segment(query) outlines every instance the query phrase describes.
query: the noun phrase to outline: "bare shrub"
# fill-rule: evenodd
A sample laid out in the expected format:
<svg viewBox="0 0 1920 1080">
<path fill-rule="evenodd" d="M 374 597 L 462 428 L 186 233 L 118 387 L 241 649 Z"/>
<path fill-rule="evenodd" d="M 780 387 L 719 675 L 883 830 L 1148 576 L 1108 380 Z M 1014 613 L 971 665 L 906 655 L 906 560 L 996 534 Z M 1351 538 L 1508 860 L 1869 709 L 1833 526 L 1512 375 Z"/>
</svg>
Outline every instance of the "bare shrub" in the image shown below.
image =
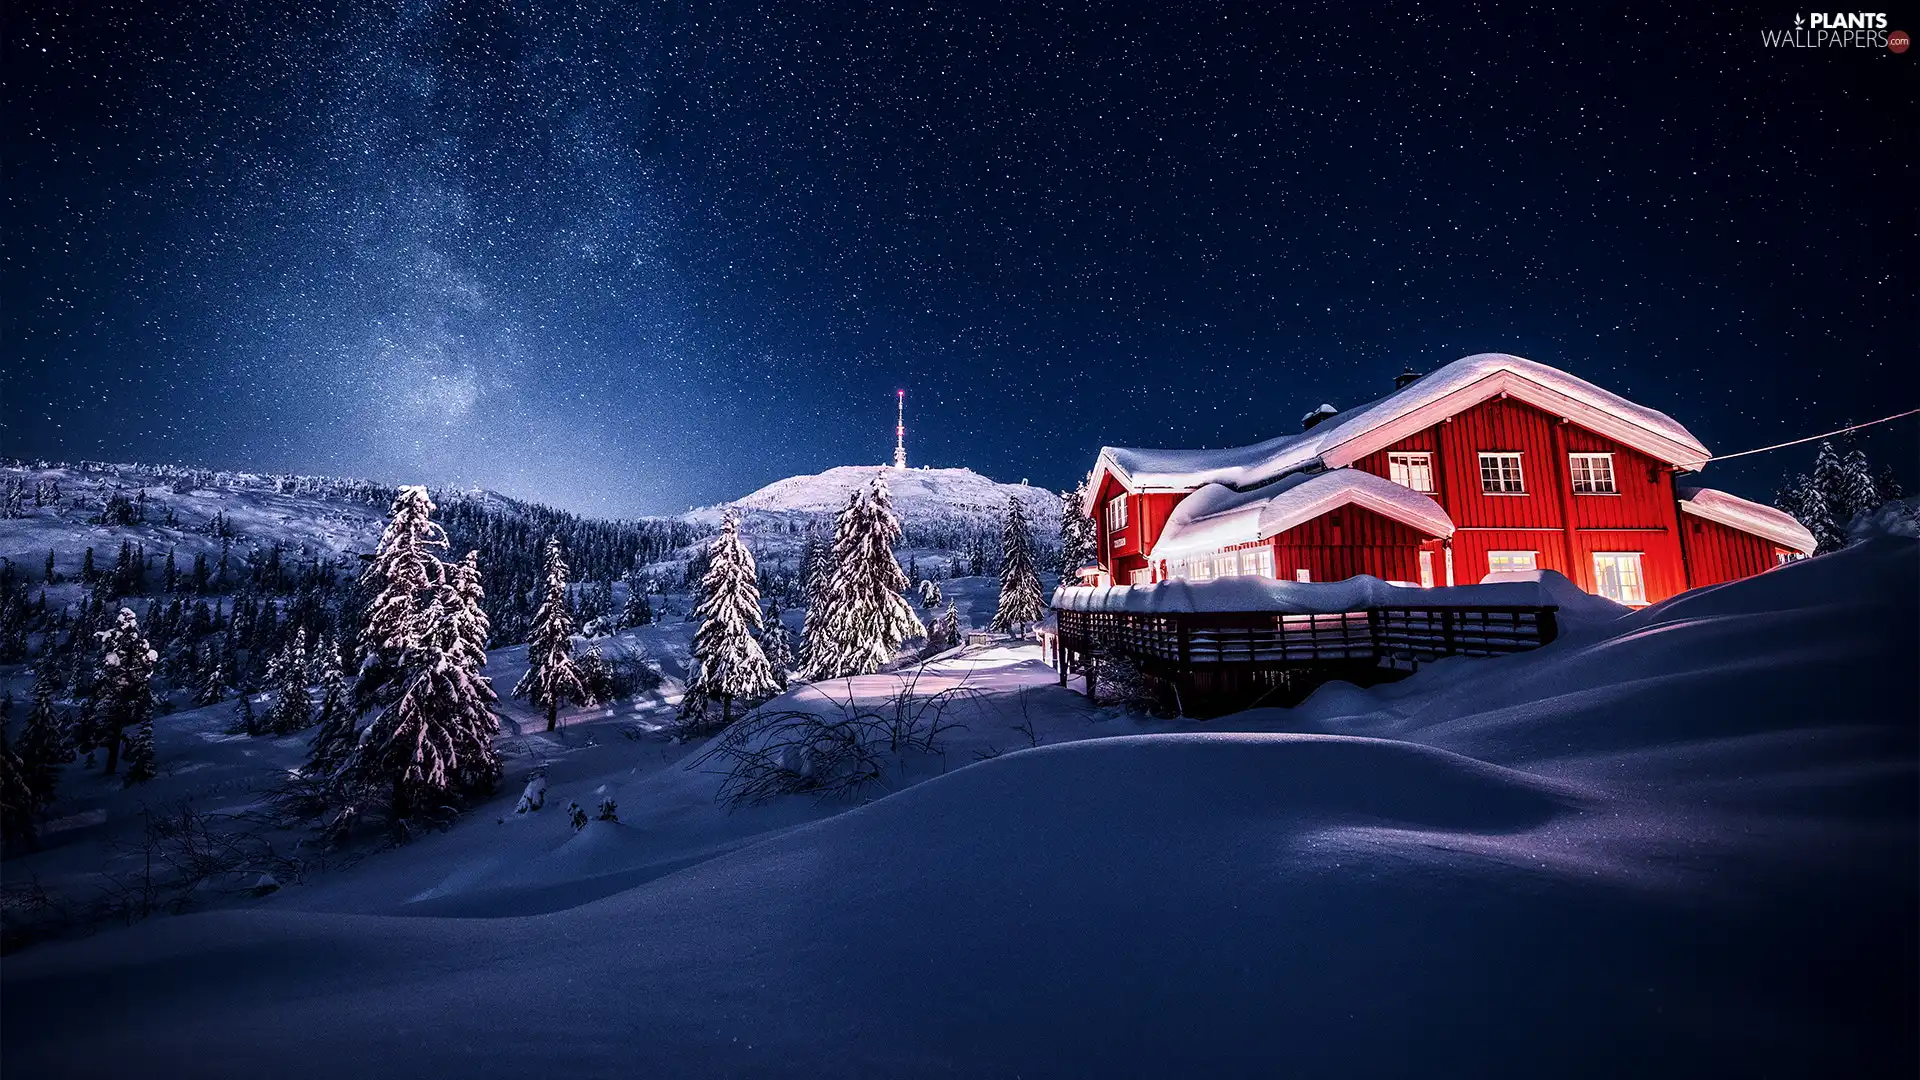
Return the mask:
<svg viewBox="0 0 1920 1080">
<path fill-rule="evenodd" d="M 1092 658 L 1096 705 L 1115 705 L 1164 719 L 1176 718 L 1180 713 L 1177 694 L 1171 683 L 1146 671 L 1130 658 L 1111 650 L 1097 649 Z"/>
<path fill-rule="evenodd" d="M 944 756 L 943 737 L 962 727 L 951 716 L 962 705 L 978 705 L 985 695 L 964 685 L 924 695 L 916 693 L 917 671 L 894 695 L 872 704 L 858 702 L 850 691 L 844 701 L 822 692 L 829 708 L 815 711 L 794 709 L 758 710 L 732 725 L 713 745 L 689 763 L 688 768 L 711 765 L 724 775 L 718 798 L 730 807 L 757 804 L 782 795 L 811 794 L 820 799 L 851 798 L 875 783 L 884 785 L 887 774 L 906 755 Z"/>
</svg>

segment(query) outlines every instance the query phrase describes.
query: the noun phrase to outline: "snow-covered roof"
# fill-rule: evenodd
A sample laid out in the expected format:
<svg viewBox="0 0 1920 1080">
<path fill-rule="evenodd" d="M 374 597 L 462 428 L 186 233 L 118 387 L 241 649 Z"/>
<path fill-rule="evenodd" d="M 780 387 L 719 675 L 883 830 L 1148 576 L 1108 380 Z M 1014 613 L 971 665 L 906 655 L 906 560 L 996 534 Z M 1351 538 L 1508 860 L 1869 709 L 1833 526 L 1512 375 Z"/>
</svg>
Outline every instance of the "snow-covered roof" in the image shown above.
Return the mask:
<svg viewBox="0 0 1920 1080">
<path fill-rule="evenodd" d="M 1773 542 L 1806 555 L 1812 555 L 1817 545 L 1814 536 L 1795 518 L 1779 509 L 1750 501 L 1716 489 L 1699 487 L 1680 489 L 1680 509 L 1684 512 Z"/>
<path fill-rule="evenodd" d="M 1087 612 L 1169 613 L 1196 612 L 1266 612 L 1300 614 L 1324 614 L 1394 606 L 1478 608 L 1515 606 L 1528 607 L 1551 606 L 1579 614 L 1624 615 L 1629 609 L 1585 592 L 1558 572 L 1544 571 L 1534 580 L 1427 588 L 1391 584 L 1376 577 L 1362 575 L 1336 582 L 1299 582 L 1252 576 L 1230 577 L 1207 581 L 1171 580 L 1149 585 L 1064 587 L 1056 590 L 1050 603 L 1054 609 Z"/>
<path fill-rule="evenodd" d="M 1486 353 L 1461 358 L 1365 406 L 1337 414 L 1308 430 L 1241 447 L 1215 450 L 1173 450 L 1103 447 L 1084 509 L 1091 514 L 1102 474 L 1111 474 L 1131 492 L 1189 492 L 1214 482 L 1242 490 L 1317 463 L 1330 469 L 1344 466 L 1488 399 L 1504 394 L 1535 406 L 1677 467 L 1698 470 L 1712 455 L 1686 428 L 1662 412 L 1644 407 L 1553 367 L 1508 354 Z"/>
<path fill-rule="evenodd" d="M 1347 504 L 1361 506 L 1438 538 L 1452 537 L 1455 527 L 1446 511 L 1428 496 L 1369 473 L 1347 467 L 1323 473 L 1297 474 L 1245 493 L 1217 483 L 1202 488 L 1176 506 L 1151 554 L 1154 559 L 1175 558 L 1218 550 L 1231 545 L 1264 540 Z"/>
</svg>

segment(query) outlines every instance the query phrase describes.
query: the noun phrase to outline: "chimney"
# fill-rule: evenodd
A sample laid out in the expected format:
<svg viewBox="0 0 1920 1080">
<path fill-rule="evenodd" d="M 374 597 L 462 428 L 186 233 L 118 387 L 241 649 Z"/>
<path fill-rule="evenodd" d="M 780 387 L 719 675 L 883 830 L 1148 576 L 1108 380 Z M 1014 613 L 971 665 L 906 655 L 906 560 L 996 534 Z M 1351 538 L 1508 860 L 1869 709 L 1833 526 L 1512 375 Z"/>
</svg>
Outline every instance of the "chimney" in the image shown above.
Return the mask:
<svg viewBox="0 0 1920 1080">
<path fill-rule="evenodd" d="M 1302 431 L 1310 430 L 1318 424 L 1336 415 L 1338 411 L 1333 405 L 1324 403 L 1305 415 L 1301 419 Z"/>
<path fill-rule="evenodd" d="M 1395 390 L 1403 388 L 1420 378 L 1421 374 L 1414 371 L 1409 367 L 1405 367 L 1402 372 L 1394 379 Z"/>
</svg>

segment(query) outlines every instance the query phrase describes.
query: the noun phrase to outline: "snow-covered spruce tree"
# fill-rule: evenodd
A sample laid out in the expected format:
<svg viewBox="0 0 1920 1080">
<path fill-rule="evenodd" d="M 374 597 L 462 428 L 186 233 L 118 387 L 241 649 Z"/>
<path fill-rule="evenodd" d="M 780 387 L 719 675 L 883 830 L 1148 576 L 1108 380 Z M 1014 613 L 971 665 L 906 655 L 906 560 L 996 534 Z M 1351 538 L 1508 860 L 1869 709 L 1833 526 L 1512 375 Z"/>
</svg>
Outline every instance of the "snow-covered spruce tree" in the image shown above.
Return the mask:
<svg viewBox="0 0 1920 1080">
<path fill-rule="evenodd" d="M 545 708 L 547 715 L 546 731 L 556 730 L 558 708 L 563 700 L 579 700 L 585 694 L 572 655 L 573 622 L 567 604 L 568 567 L 558 538 L 550 538 L 545 548 L 544 559 L 545 593 L 535 617 L 528 649 L 528 669 L 514 691 L 515 696 L 524 696 L 535 707 Z"/>
<path fill-rule="evenodd" d="M 833 559 L 835 568 L 827 604 L 827 620 L 818 651 L 809 657 L 809 677 L 817 679 L 873 673 L 891 661 L 905 640 L 924 636 L 925 630 L 903 594 L 910 585 L 892 550 L 902 532 L 883 479 L 876 478 L 867 492 L 853 501 L 836 531 Z"/>
<path fill-rule="evenodd" d="M 222 665 L 217 659 L 210 658 L 201 677 L 193 699 L 196 705 L 207 706 L 217 704 L 224 700 L 227 692 L 226 679 Z"/>
<path fill-rule="evenodd" d="M 273 734 L 288 734 L 305 729 L 312 721 L 311 705 L 307 686 L 308 671 L 304 629 L 298 630 L 270 667 L 269 685 L 275 688 L 276 695 L 269 706 L 264 725 L 266 732 Z"/>
<path fill-rule="evenodd" d="M 784 624 L 777 600 L 771 600 L 764 620 L 761 641 L 776 683 L 781 689 L 785 689 L 795 664 L 792 636 Z"/>
<path fill-rule="evenodd" d="M 1061 492 L 1061 539 L 1062 551 L 1061 580 L 1063 584 L 1071 583 L 1080 569 L 1095 562 L 1097 558 L 1097 536 L 1094 519 L 1083 511 L 1088 484 L 1092 481 L 1090 473 L 1072 491 Z"/>
<path fill-rule="evenodd" d="M 1001 584 L 998 606 L 990 629 L 1005 632 L 1024 632 L 1029 625 L 1043 617 L 1045 608 L 1039 579 L 1035 571 L 1031 536 L 1023 507 L 1017 498 L 1010 498 L 1002 536 L 1003 555 L 1000 578 Z"/>
<path fill-rule="evenodd" d="M 799 660 L 802 671 L 810 673 L 816 669 L 816 657 L 827 657 L 831 651 L 826 644 L 827 631 L 831 621 L 831 609 L 836 605 L 834 555 L 840 536 L 850 527 L 855 508 L 863 494 L 857 490 L 850 493 L 847 506 L 835 515 L 832 542 L 822 543 L 809 533 L 802 585 L 805 606 Z"/>
<path fill-rule="evenodd" d="M 960 644 L 960 626 L 957 608 L 950 600 L 935 627 L 945 648 L 950 648 Z"/>
<path fill-rule="evenodd" d="M 318 711 L 315 734 L 308 744 L 312 752 L 307 769 L 314 775 L 324 777 L 334 775 L 358 742 L 358 730 L 344 673 L 336 660 L 330 660 L 321 680 L 322 698 Z"/>
<path fill-rule="evenodd" d="M 645 581 L 638 574 L 630 574 L 628 580 L 628 590 L 620 621 L 624 627 L 635 627 L 651 625 L 653 621 L 653 612 Z"/>
<path fill-rule="evenodd" d="M 150 722 L 152 707 L 151 677 L 158 655 L 143 637 L 135 613 L 124 607 L 119 610 L 114 626 L 95 635 L 103 644 L 102 665 L 96 681 L 101 704 L 95 719 L 97 736 L 107 752 L 104 773 L 111 774 L 117 771 L 123 734 L 128 727 Z"/>
<path fill-rule="evenodd" d="M 1779 504 L 1804 524 L 1817 540 L 1817 552 L 1824 553 L 1844 547 L 1847 541 L 1846 528 L 1857 515 L 1877 508 L 1882 502 L 1881 489 L 1864 454 L 1857 447 L 1843 454 L 1830 440 L 1819 443 L 1813 471 L 1789 477 L 1778 497 Z"/>
<path fill-rule="evenodd" d="M 336 789 L 386 800 L 388 819 L 397 825 L 447 798 L 491 790 L 502 770 L 492 742 L 499 723 L 491 710 L 496 698 L 488 680 L 481 674 L 463 634 L 463 605 L 453 587 L 444 587 L 417 616 L 413 647 L 404 661 L 405 677 L 392 701 L 370 723 L 342 768 Z"/>
<path fill-rule="evenodd" d="M 373 557 L 361 577 L 361 584 L 372 594 L 360 636 L 363 660 L 354 688 L 354 705 L 357 712 L 383 708 L 394 700 L 406 678 L 404 659 L 414 646 L 422 603 L 430 590 L 441 584 L 443 569 L 433 550 L 448 547 L 444 530 L 431 519 L 435 508 L 424 486 L 400 487 L 391 508 L 389 519 Z"/>
<path fill-rule="evenodd" d="M 708 547 L 707 571 L 701 582 L 702 601 L 695 613 L 700 621 L 691 649 L 698 668 L 689 685 L 688 706 L 683 709 L 683 721 L 698 729 L 711 721 L 704 715 L 706 703 L 716 700 L 721 704 L 720 727 L 730 724 L 735 700 L 751 701 L 769 696 L 780 690 L 768 659 L 755 635 L 763 627 L 754 557 L 739 536 L 739 519 L 730 511 L 724 518 L 720 534 Z"/>
</svg>

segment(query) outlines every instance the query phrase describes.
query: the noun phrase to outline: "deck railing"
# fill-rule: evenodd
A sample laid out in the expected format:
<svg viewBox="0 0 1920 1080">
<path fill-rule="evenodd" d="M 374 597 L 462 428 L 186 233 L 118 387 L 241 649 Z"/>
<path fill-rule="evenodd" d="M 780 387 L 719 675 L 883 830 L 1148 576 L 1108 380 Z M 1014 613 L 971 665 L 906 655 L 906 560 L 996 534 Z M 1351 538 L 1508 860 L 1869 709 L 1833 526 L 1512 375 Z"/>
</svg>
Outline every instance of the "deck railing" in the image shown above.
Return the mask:
<svg viewBox="0 0 1920 1080">
<path fill-rule="evenodd" d="M 1082 656 L 1098 652 L 1115 652 L 1155 668 L 1171 670 L 1277 669 L 1303 667 L 1335 661 L 1421 662 L 1447 655 L 1493 656 L 1530 650 L 1553 641 L 1557 634 L 1555 606 L 1459 608 L 1395 606 L 1322 614 L 1288 614 L 1268 612 L 1141 613 L 1057 611 L 1060 650 Z"/>
</svg>

